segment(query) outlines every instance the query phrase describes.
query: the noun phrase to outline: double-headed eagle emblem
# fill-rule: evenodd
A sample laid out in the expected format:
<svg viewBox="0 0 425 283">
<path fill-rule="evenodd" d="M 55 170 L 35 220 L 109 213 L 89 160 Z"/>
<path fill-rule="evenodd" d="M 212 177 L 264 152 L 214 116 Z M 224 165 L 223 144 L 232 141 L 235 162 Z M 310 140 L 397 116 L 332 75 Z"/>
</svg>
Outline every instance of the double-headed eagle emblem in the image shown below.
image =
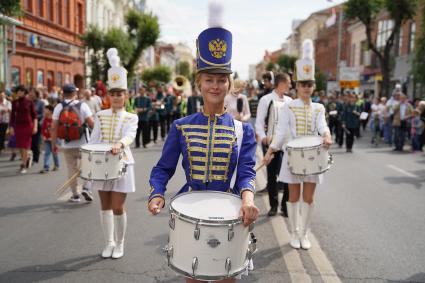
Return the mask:
<svg viewBox="0 0 425 283">
<path fill-rule="evenodd" d="M 111 77 L 112 82 L 114 82 L 114 83 L 120 80 L 120 76 L 117 74 L 113 74 Z"/>
<path fill-rule="evenodd" d="M 215 40 L 211 40 L 208 45 L 209 47 L 209 51 L 210 51 L 212 56 L 215 58 L 219 59 L 226 56 L 227 46 L 227 42 L 218 38 Z"/>
<path fill-rule="evenodd" d="M 303 66 L 303 70 L 306 74 L 310 74 L 312 68 L 310 67 L 312 66 L 306 65 Z"/>
</svg>

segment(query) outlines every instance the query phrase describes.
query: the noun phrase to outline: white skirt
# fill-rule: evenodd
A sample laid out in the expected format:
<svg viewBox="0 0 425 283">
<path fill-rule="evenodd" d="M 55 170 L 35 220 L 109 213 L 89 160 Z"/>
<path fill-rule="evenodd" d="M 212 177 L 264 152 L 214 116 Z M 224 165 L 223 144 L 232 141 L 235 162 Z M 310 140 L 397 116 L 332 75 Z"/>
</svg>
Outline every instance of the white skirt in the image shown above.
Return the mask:
<svg viewBox="0 0 425 283">
<path fill-rule="evenodd" d="M 299 184 L 304 182 L 320 184 L 323 182 L 323 173 L 318 175 L 314 175 L 302 176 L 294 175 L 290 172 L 287 160 L 287 152 L 285 151 L 280 171 L 278 178 L 278 181 L 290 184 Z"/>
<path fill-rule="evenodd" d="M 126 173 L 124 176 L 117 180 L 112 180 L 104 182 L 105 181 L 93 181 L 92 184 L 92 189 L 94 189 L 104 191 L 111 191 L 115 192 L 128 193 L 135 192 L 135 187 L 134 166 L 133 164 L 129 164 L 126 169 Z"/>
</svg>

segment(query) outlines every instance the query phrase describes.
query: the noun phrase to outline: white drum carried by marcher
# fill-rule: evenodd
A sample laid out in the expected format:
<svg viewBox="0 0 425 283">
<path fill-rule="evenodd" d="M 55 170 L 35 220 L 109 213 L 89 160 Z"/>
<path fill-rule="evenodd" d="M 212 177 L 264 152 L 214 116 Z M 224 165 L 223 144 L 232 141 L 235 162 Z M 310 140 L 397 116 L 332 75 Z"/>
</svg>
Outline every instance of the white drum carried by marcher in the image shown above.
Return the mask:
<svg viewBox="0 0 425 283">
<path fill-rule="evenodd" d="M 238 196 L 227 193 L 215 191 L 201 192 L 197 191 L 180 194 L 173 198 L 170 204 L 170 211 L 171 217 L 169 221 L 170 231 L 168 244 L 165 249 L 169 266 L 177 272 L 187 277 L 199 280 L 219 280 L 234 277 L 246 271 L 255 250 L 255 240 L 252 234 L 250 240 L 250 232 L 254 226 L 245 227 L 238 217 L 242 202 Z"/>
<path fill-rule="evenodd" d="M 122 153 L 115 155 L 111 153 L 112 144 L 87 144 L 80 147 L 81 156 L 81 163 L 80 178 L 90 181 L 105 181 L 119 179 L 125 174 L 126 170 L 126 166 L 124 162 Z"/>
<path fill-rule="evenodd" d="M 330 167 L 332 163 L 332 156 L 327 149 L 322 146 L 322 137 L 318 136 L 302 136 L 288 142 L 286 147 L 287 155 L 287 160 L 289 169 L 292 174 L 301 176 L 316 175 L 326 172 Z"/>
<path fill-rule="evenodd" d="M 283 108 L 285 102 L 284 101 L 272 100 L 269 106 L 268 112 L 267 123 L 267 135 L 266 133 L 268 144 L 272 144 L 271 143 L 275 135 L 275 133 L 278 121 L 278 117 L 280 109 Z"/>
</svg>

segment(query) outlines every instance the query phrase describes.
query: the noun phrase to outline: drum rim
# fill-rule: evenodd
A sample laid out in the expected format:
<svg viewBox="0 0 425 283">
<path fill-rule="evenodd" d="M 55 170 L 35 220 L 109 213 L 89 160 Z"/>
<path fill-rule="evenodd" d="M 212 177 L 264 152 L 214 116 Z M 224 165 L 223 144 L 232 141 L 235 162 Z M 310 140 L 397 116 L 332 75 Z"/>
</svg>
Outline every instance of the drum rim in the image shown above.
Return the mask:
<svg viewBox="0 0 425 283">
<path fill-rule="evenodd" d="M 81 152 L 103 153 L 107 152 L 108 153 L 111 151 L 109 150 L 93 150 L 85 149 L 84 146 L 91 145 L 100 145 L 98 144 L 105 145 L 110 145 L 112 149 L 112 145 L 114 144 L 95 143 L 97 144 L 87 144 L 83 145 L 79 148 Z"/>
<path fill-rule="evenodd" d="M 174 215 L 180 218 L 184 221 L 191 223 L 199 223 L 200 225 L 205 224 L 214 224 L 211 226 L 216 226 L 234 224 L 239 224 L 243 221 L 239 218 L 237 218 L 229 220 L 206 220 L 193 217 L 179 212 L 172 207 L 172 204 L 174 200 L 184 195 L 190 194 L 211 193 L 224 194 L 229 195 L 238 199 L 240 199 L 239 197 L 234 194 L 225 192 L 217 191 L 189 191 L 191 192 L 187 192 L 179 194 L 173 197 L 170 202 L 169 209 L 171 215 Z"/>
<path fill-rule="evenodd" d="M 308 176 L 319 175 L 324 173 L 330 169 L 331 165 L 330 164 L 327 168 L 321 171 L 316 173 L 306 174 L 298 174 L 292 172 L 294 171 L 290 170 L 290 171 L 292 175 L 304 177 Z"/>
<path fill-rule="evenodd" d="M 169 263 L 170 268 L 179 273 L 187 277 L 198 280 L 220 280 L 234 277 L 244 272 L 248 266 L 249 262 L 249 259 L 246 259 L 244 264 L 242 268 L 231 274 L 227 275 L 198 275 L 192 276 L 194 275 L 190 273 L 180 269 L 172 264 L 172 262 Z"/>
<path fill-rule="evenodd" d="M 307 137 L 308 138 L 312 137 L 317 138 L 321 138 L 321 136 L 319 135 L 301 135 L 303 136 L 298 136 L 294 138 L 287 142 L 287 148 L 296 149 L 309 149 L 314 148 L 312 149 L 322 146 L 322 143 L 321 143 L 317 145 L 305 147 L 295 147 L 288 145 L 289 143 L 298 139 L 305 138 Z"/>
</svg>

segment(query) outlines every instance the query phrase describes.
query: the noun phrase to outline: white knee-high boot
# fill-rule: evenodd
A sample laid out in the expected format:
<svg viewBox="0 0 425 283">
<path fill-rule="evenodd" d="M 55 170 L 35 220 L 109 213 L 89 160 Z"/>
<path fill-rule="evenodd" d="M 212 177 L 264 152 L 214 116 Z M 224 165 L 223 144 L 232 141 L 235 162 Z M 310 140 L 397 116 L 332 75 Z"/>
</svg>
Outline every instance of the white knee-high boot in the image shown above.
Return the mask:
<svg viewBox="0 0 425 283">
<path fill-rule="evenodd" d="M 114 249 L 112 254 L 112 258 L 116 258 L 114 259 L 121 258 L 124 254 L 124 240 L 127 224 L 127 216 L 125 211 L 122 215 L 114 215 L 114 221 L 115 233 L 116 245 Z"/>
<path fill-rule="evenodd" d="M 114 235 L 114 223 L 113 214 L 112 210 L 103 210 L 105 211 L 100 211 L 100 214 L 101 224 L 103 232 L 106 245 L 101 254 L 103 258 L 108 258 L 112 256 L 113 250 L 115 246 Z"/>
<path fill-rule="evenodd" d="M 300 243 L 299 236 L 298 232 L 299 232 L 298 226 L 299 210 L 299 202 L 291 203 L 292 202 L 287 202 L 288 219 L 290 226 L 290 231 L 291 237 L 290 244 L 293 248 L 298 249 L 300 248 Z"/>
<path fill-rule="evenodd" d="M 313 203 L 311 204 L 305 203 L 307 202 L 302 202 L 301 205 L 301 221 L 300 238 L 301 248 L 305 249 L 309 249 L 311 248 L 311 244 L 308 238 L 308 234 L 310 227 L 311 220 L 313 208 L 314 207 Z"/>
</svg>

